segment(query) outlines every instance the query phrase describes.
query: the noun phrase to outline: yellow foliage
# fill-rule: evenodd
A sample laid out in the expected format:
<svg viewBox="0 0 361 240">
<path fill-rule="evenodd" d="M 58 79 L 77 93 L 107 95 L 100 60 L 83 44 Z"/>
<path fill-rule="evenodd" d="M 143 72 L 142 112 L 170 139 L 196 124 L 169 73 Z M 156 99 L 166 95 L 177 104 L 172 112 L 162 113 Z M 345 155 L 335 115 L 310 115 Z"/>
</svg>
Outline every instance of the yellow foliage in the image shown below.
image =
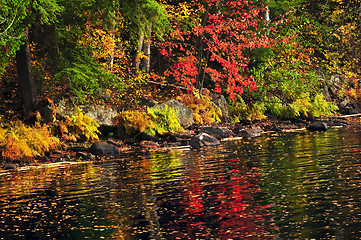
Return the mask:
<svg viewBox="0 0 361 240">
<path fill-rule="evenodd" d="M 193 93 L 185 94 L 182 95 L 177 97 L 177 101 L 178 100 L 191 109 L 193 113 L 193 117 L 196 124 L 211 124 L 217 121 L 220 121 L 220 117 L 222 117 L 222 112 L 220 108 L 213 102 L 211 97 L 208 95 L 200 95 L 198 92 L 194 91 Z"/>
<path fill-rule="evenodd" d="M 104 29 L 99 23 L 95 23 L 89 19 L 85 26 L 86 26 L 86 30 L 79 41 L 79 43 L 83 46 L 92 48 L 93 55 L 94 59 L 104 66 L 105 69 L 109 69 L 114 73 L 123 78 L 128 74 L 128 66 L 131 61 L 130 57 L 127 53 L 131 47 L 130 41 L 125 41 L 119 37 L 120 33 L 120 29 L 125 28 L 125 20 L 119 12 L 117 12 L 113 15 L 117 17 L 113 19 L 113 25 L 119 27 L 114 27 L 109 30 Z M 103 61 L 103 59 L 109 59 L 109 61 Z"/>
<path fill-rule="evenodd" d="M 4 147 L 6 144 L 7 143 L 6 138 L 6 130 L 0 127 L 0 148 Z"/>
<path fill-rule="evenodd" d="M 2 154 L 3 158 L 7 159 L 16 160 L 23 160 L 30 159 L 34 157 L 43 155 L 47 152 L 58 148 L 62 145 L 59 139 L 51 135 L 47 127 L 39 125 L 32 127 L 27 126 L 20 121 L 15 121 L 17 122 L 12 122 L 7 125 L 7 128 L 0 128 L 0 147 Z"/>
<path fill-rule="evenodd" d="M 127 134 L 132 134 L 134 130 L 142 132 L 145 132 L 146 129 L 155 127 L 155 123 L 151 120 L 150 116 L 145 113 L 146 112 L 136 111 L 124 111 L 119 115 L 118 119 L 118 123 L 124 126 L 127 132 Z"/>
<path fill-rule="evenodd" d="M 98 129 L 99 125 L 97 122 L 90 117 L 83 113 L 81 109 L 78 108 L 74 114 L 71 117 L 67 116 L 65 122 L 61 123 L 59 126 L 63 133 L 69 133 L 69 138 L 72 140 L 83 140 L 87 141 L 96 140 L 98 139 L 98 133 L 100 133 Z"/>
</svg>

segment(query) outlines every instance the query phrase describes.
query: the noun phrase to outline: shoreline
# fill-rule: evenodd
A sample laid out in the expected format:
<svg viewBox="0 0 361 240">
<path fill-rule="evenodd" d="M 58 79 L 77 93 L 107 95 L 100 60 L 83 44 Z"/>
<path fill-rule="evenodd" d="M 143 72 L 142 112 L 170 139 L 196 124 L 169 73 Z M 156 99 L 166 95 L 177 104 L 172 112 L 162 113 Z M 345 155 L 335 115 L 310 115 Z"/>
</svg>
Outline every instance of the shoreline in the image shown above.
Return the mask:
<svg viewBox="0 0 361 240">
<path fill-rule="evenodd" d="M 69 146 L 64 150 L 58 150 L 51 153 L 34 162 L 13 162 L 11 161 L 3 163 L 0 172 L 0 176 L 6 175 L 20 171 L 25 171 L 38 168 L 49 167 L 61 167 L 65 165 L 74 165 L 88 163 L 95 163 L 103 160 L 107 158 L 107 156 L 98 156 L 87 159 L 83 159 L 76 157 L 80 151 L 72 150 L 73 147 Z M 255 138 L 265 134 L 282 133 L 288 133 L 308 131 L 307 124 L 311 124 L 311 122 L 296 120 L 294 124 L 289 120 L 270 120 L 249 124 L 226 124 L 218 123 L 213 126 L 229 130 L 233 133 L 235 133 L 237 128 L 241 128 L 246 130 L 258 128 L 263 130 L 258 133 L 260 134 L 250 138 Z M 167 142 L 163 140 L 159 142 L 148 140 L 135 140 L 129 139 L 122 141 L 110 138 L 102 138 L 97 142 L 107 142 L 116 146 L 121 154 L 131 151 L 151 152 L 177 150 L 183 150 L 187 151 L 193 148 L 189 143 L 185 145 L 174 145 L 180 142 L 174 141 Z M 348 121 L 340 121 L 343 117 L 336 116 L 335 118 L 327 120 L 317 120 L 334 124 L 327 128 L 340 128 L 353 125 L 355 126 L 360 125 L 358 121 L 351 120 L 354 116 L 349 116 Z M 234 134 L 235 136 L 226 137 L 219 140 L 220 142 L 241 140 L 246 138 L 243 136 L 238 136 Z M 210 126 L 198 126 L 193 130 L 187 131 L 189 135 L 195 136 L 197 128 L 208 127 Z M 88 152 L 86 146 L 90 143 L 82 143 L 76 148 L 81 148 L 84 152 Z M 131 143 L 125 143 L 129 140 Z M 117 156 L 109 156 L 113 158 Z M 44 157 L 48 161 L 44 161 Z M 358 115 L 354 117 L 360 117 Z"/>
</svg>

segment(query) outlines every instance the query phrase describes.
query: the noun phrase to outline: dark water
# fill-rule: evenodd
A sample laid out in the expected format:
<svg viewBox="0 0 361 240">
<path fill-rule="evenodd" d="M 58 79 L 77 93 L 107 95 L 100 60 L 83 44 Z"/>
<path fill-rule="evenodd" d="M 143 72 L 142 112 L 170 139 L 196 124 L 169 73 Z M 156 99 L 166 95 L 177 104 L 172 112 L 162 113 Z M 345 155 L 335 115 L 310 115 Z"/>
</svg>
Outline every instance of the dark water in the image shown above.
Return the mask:
<svg viewBox="0 0 361 240">
<path fill-rule="evenodd" d="M 219 147 L 202 150 L 177 150 L 154 153 L 132 153 L 115 160 L 107 160 L 101 163 L 87 163 L 35 169 L 0 176 L 0 239 L 361 239 L 361 233 L 361 129 L 332 129 L 327 132 L 311 134 L 307 132 L 289 133 L 277 135 L 265 135 L 249 142 L 240 141 L 224 142 Z"/>
</svg>

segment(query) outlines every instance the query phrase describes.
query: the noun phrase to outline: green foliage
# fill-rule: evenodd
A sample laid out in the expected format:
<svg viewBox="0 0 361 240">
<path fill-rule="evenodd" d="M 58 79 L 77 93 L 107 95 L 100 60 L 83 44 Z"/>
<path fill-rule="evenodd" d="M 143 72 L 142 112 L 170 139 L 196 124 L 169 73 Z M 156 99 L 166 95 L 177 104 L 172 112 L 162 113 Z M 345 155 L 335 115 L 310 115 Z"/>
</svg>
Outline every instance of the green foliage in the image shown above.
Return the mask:
<svg viewBox="0 0 361 240">
<path fill-rule="evenodd" d="M 333 115 L 338 109 L 337 105 L 331 102 L 327 102 L 325 98 L 322 94 L 317 94 L 314 99 L 313 104 L 313 113 L 312 113 L 314 117 L 325 117 Z"/>
<path fill-rule="evenodd" d="M 282 98 L 287 101 L 292 101 L 300 97 L 300 95 L 307 92 L 313 94 L 319 89 L 319 78 L 317 74 L 313 71 L 305 70 L 300 62 L 296 62 L 292 63 L 286 59 L 280 59 L 277 65 L 269 65 L 267 69 L 264 68 L 254 72 L 254 78 L 256 82 L 260 87 L 259 90 L 265 93 L 270 92 Z"/>
<path fill-rule="evenodd" d="M 0 150 L 4 159 L 19 160 L 29 160 L 37 156 L 42 156 L 47 152 L 56 149 L 61 146 L 60 140 L 57 138 L 51 135 L 47 127 L 38 125 L 31 127 L 27 126 L 20 121 L 17 121 L 6 124 L 6 128 L 0 128 Z"/>
<path fill-rule="evenodd" d="M 64 69 L 54 76 L 59 79 L 65 79 L 69 81 L 71 90 L 74 95 L 78 101 L 82 102 L 86 96 L 90 96 L 96 91 L 100 89 L 109 89 L 114 88 L 118 89 L 118 90 L 122 88 L 122 81 L 114 75 L 102 69 L 100 65 L 92 64 L 78 64 L 74 64 L 70 67 Z"/>
<path fill-rule="evenodd" d="M 163 134 L 169 132 L 180 132 L 184 130 L 179 123 L 176 111 L 172 108 L 168 108 L 167 105 L 164 109 L 152 108 L 148 108 L 147 112 L 135 111 L 126 111 L 121 113 L 118 118 L 118 123 L 124 126 L 128 135 L 133 135 L 137 132 L 144 132 L 152 136 L 159 134 Z"/>
<path fill-rule="evenodd" d="M 73 140 L 87 141 L 96 140 L 98 139 L 98 133 L 100 133 L 98 129 L 99 125 L 97 122 L 90 117 L 83 113 L 81 109 L 78 108 L 74 114 L 70 117 L 66 115 L 65 123 L 62 130 L 71 135 Z"/>
<path fill-rule="evenodd" d="M 196 124 L 211 124 L 217 121 L 219 121 L 222 116 L 222 112 L 220 108 L 213 102 L 211 97 L 207 94 L 201 95 L 196 91 L 192 92 L 194 93 L 184 94 L 182 95 L 177 97 L 177 101 L 178 100 L 191 109 L 193 113 L 193 117 Z"/>
<path fill-rule="evenodd" d="M 0 74 L 2 74 L 8 64 L 10 59 L 15 56 L 16 52 L 23 43 L 25 26 L 30 26 L 36 21 L 42 24 L 50 24 L 55 22 L 60 13 L 64 10 L 61 6 L 59 6 L 56 0 L 39 0 L 35 1 L 27 0 L 1 0 L 0 5 Z"/>
<path fill-rule="evenodd" d="M 266 118 L 264 114 L 265 110 L 266 110 L 265 105 L 264 103 L 259 101 L 255 102 L 251 105 L 247 105 L 243 99 L 240 95 L 238 95 L 236 100 L 234 101 L 230 101 L 229 109 L 231 118 L 231 122 L 235 123 L 243 121 L 247 121 L 262 120 Z"/>
<path fill-rule="evenodd" d="M 317 94 L 311 99 L 309 93 L 303 93 L 300 98 L 296 99 L 293 103 L 286 104 L 276 97 L 266 98 L 265 102 L 265 106 L 267 110 L 267 112 L 280 118 L 287 119 L 291 119 L 296 117 L 311 118 L 327 117 L 333 115 L 338 109 L 337 105 L 331 102 L 327 102 L 322 94 Z"/>
<path fill-rule="evenodd" d="M 267 113 L 279 117 L 277 118 L 288 119 L 294 118 L 295 115 L 291 108 L 282 102 L 279 98 L 273 96 L 271 97 L 265 97 L 265 100 L 264 100 Z"/>
<path fill-rule="evenodd" d="M 161 40 L 165 29 L 168 27 L 169 22 L 166 16 L 162 5 L 158 1 L 152 0 L 136 0 L 132 1 L 125 1 L 121 2 L 122 15 L 123 13 L 128 24 L 132 36 L 135 40 L 138 38 L 138 34 L 145 29 L 146 26 L 152 26 L 152 28 L 157 37 Z"/>
<path fill-rule="evenodd" d="M 166 104 L 164 108 L 165 109 L 155 108 L 148 108 L 147 110 L 149 115 L 155 124 L 155 128 L 147 128 L 145 132 L 150 135 L 155 135 L 156 133 L 161 134 L 163 134 L 169 132 L 173 132 L 171 133 L 184 131 L 184 130 L 181 126 L 178 120 L 177 113 L 173 108 L 169 108 Z"/>
</svg>

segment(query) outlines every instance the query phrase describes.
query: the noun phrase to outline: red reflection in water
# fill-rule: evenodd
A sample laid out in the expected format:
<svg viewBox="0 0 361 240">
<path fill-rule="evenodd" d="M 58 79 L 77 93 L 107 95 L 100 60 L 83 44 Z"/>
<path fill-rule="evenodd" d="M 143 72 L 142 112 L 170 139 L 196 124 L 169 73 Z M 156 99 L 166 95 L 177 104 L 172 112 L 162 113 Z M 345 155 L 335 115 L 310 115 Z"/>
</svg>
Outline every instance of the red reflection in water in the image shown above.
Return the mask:
<svg viewBox="0 0 361 240">
<path fill-rule="evenodd" d="M 202 179 L 201 174 L 195 170 L 183 181 L 183 191 L 178 204 L 177 209 L 173 211 L 173 214 L 166 216 L 168 220 L 166 226 L 172 239 L 239 239 L 271 239 L 266 216 L 268 215 L 266 207 L 262 207 L 255 200 L 255 194 L 261 191 L 258 186 L 259 180 L 258 168 L 249 169 L 243 163 L 241 168 L 234 169 L 223 172 L 219 172 L 210 179 Z"/>
</svg>

